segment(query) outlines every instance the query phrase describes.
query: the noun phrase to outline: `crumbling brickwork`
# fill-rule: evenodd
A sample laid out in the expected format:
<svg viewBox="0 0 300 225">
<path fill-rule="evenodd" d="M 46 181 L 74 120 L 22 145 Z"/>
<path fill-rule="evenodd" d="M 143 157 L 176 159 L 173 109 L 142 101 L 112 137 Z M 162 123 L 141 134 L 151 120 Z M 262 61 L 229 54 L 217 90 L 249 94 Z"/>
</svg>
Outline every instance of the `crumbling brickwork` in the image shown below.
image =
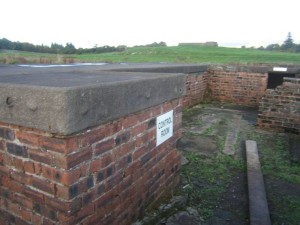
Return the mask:
<svg viewBox="0 0 300 225">
<path fill-rule="evenodd" d="M 209 70 L 207 78 L 207 90 L 209 95 L 211 99 L 216 100 L 222 102 L 230 102 L 247 106 L 257 107 L 261 99 L 264 95 L 267 87 L 268 74 L 261 73 L 243 72 L 230 72 L 222 70 Z"/>
<path fill-rule="evenodd" d="M 130 224 L 133 220 L 142 215 L 145 209 L 165 193 L 170 193 L 179 181 L 178 172 L 180 165 L 180 156 L 176 149 L 176 142 L 181 134 L 181 117 L 182 99 L 176 99 L 144 110 L 70 136 L 56 136 L 49 133 L 33 129 L 2 123 L 0 125 L 0 214 L 1 224 L 50 224 L 119 225 Z M 172 137 L 160 145 L 156 147 L 156 116 L 174 109 L 174 129 Z"/>
<path fill-rule="evenodd" d="M 284 83 L 275 89 L 268 89 L 265 95 L 261 101 L 259 106 L 258 125 L 261 128 L 266 129 L 270 129 L 280 131 L 285 131 L 294 133 L 299 134 L 300 132 L 300 79 L 294 78 L 284 78 Z"/>
</svg>

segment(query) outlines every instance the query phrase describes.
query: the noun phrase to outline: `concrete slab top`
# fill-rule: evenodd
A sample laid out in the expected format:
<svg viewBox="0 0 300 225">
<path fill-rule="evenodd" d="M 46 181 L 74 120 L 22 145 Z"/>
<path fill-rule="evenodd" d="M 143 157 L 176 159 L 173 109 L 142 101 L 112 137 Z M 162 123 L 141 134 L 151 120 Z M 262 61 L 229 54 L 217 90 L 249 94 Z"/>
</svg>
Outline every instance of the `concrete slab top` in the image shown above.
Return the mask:
<svg viewBox="0 0 300 225">
<path fill-rule="evenodd" d="M 26 85 L 30 86 L 51 87 L 70 87 L 68 88 L 77 87 L 91 86 L 100 85 L 108 85 L 113 83 L 128 82 L 140 80 L 151 79 L 160 77 L 164 76 L 164 74 L 128 72 L 114 72 L 100 71 L 82 72 L 83 71 L 58 72 L 60 71 L 52 73 L 51 72 L 45 73 L 30 73 L 2 75 L 0 77 L 0 85 Z M 166 76 L 170 76 L 170 74 L 165 74 Z"/>
<path fill-rule="evenodd" d="M 65 67 L 38 68 L 11 66 L 0 66 L 0 121 L 3 122 L 42 130 L 63 135 L 67 135 L 78 132 L 87 128 L 107 122 L 127 115 L 180 97 L 185 94 L 185 75 L 177 73 L 154 73 L 105 71 L 115 67 L 111 66 L 99 66 Z"/>
</svg>

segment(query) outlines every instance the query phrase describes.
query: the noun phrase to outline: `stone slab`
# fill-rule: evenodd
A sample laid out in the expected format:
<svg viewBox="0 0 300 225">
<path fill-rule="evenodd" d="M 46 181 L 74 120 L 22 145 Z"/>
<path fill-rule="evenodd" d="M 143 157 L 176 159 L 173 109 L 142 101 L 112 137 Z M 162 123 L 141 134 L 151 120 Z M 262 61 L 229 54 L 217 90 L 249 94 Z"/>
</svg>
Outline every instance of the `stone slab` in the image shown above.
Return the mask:
<svg viewBox="0 0 300 225">
<path fill-rule="evenodd" d="M 247 166 L 248 188 L 249 201 L 250 221 L 250 225 L 271 225 L 271 223 L 268 206 L 266 196 L 263 177 L 259 160 L 258 151 L 256 142 L 251 140 L 247 140 L 246 143 Z"/>
<path fill-rule="evenodd" d="M 237 141 L 239 132 L 240 130 L 241 118 L 243 117 L 240 115 L 234 115 L 233 120 L 230 124 L 226 138 L 224 147 L 223 152 L 224 154 L 229 155 L 234 155 L 235 153 L 235 145 Z"/>
<path fill-rule="evenodd" d="M 63 135 L 67 135 L 78 132 L 82 130 L 129 114 L 180 97 L 185 94 L 185 78 L 184 74 L 147 73 L 135 72 L 121 72 L 103 71 L 103 68 L 89 67 L 37 68 L 10 66 L 0 66 L 0 121 L 3 122 L 42 130 Z"/>
</svg>

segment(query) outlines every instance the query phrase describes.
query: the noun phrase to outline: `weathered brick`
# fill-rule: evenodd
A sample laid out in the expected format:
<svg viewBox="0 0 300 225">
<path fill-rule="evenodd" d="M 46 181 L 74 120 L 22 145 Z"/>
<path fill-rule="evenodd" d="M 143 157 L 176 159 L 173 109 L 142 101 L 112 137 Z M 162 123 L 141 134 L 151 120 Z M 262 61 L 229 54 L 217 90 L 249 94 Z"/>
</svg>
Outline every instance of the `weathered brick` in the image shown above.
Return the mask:
<svg viewBox="0 0 300 225">
<path fill-rule="evenodd" d="M 9 128 L 0 127 L 0 137 L 4 139 L 10 140 L 14 140 L 15 136 L 14 131 Z"/>
<path fill-rule="evenodd" d="M 128 116 L 124 119 L 123 119 L 122 123 L 123 129 L 128 129 L 126 128 L 132 127 L 138 123 L 139 121 L 139 116 L 138 118 L 137 114 L 133 114 L 129 116 Z"/>
<path fill-rule="evenodd" d="M 116 185 L 120 184 L 123 180 L 123 174 L 119 173 L 115 174 L 114 176 L 107 180 L 106 185 L 106 190 L 110 190 L 116 186 Z"/>
<path fill-rule="evenodd" d="M 40 136 L 36 134 L 27 132 L 25 131 L 20 130 L 16 131 L 16 138 L 22 143 L 28 145 L 35 146 L 39 146 L 39 140 Z"/>
<path fill-rule="evenodd" d="M 122 158 L 118 160 L 116 166 L 116 170 L 118 170 L 126 168 L 132 161 L 132 154 L 127 154 L 129 155 L 126 155 Z"/>
<path fill-rule="evenodd" d="M 11 198 L 13 202 L 27 209 L 32 209 L 33 207 L 33 201 L 29 198 L 23 195 L 16 193 L 11 197 Z"/>
<path fill-rule="evenodd" d="M 81 203 L 82 199 L 81 198 L 77 198 L 70 202 L 69 201 L 65 201 L 54 198 L 47 196 L 45 196 L 45 204 L 49 207 L 54 210 L 56 210 L 67 215 L 72 215 L 78 211 L 79 211 L 82 205 Z"/>
<path fill-rule="evenodd" d="M 62 198 L 68 200 L 80 195 L 93 187 L 94 187 L 94 180 L 93 176 L 89 176 L 87 177 L 82 179 L 77 183 L 74 184 L 70 186 L 65 186 L 57 185 L 57 193 L 56 193 L 59 198 Z"/>
<path fill-rule="evenodd" d="M 21 217 L 22 212 L 22 208 L 17 204 L 13 203 L 9 201 L 7 203 L 8 207 L 7 207 L 9 211 L 18 216 L 19 217 Z M 17 219 L 17 218 L 18 217 L 14 218 Z"/>
<path fill-rule="evenodd" d="M 105 126 L 101 126 L 100 128 L 96 128 L 88 131 L 86 132 L 78 138 L 79 142 L 79 146 L 82 147 L 86 147 L 90 146 L 95 143 L 99 142 L 104 138 L 106 137 L 108 131 Z"/>
<path fill-rule="evenodd" d="M 29 161 L 25 161 L 24 164 L 24 171 L 28 173 L 33 173 L 31 174 L 35 173 L 34 164 L 33 162 Z"/>
<path fill-rule="evenodd" d="M 42 216 L 38 215 L 34 213 L 32 213 L 32 224 L 37 225 L 42 225 Z"/>
<path fill-rule="evenodd" d="M 35 177 L 32 177 L 32 185 L 31 183 L 32 187 L 33 187 L 40 190 L 54 195 L 55 193 L 55 185 L 49 181 L 47 180 Z"/>
<path fill-rule="evenodd" d="M 149 127 L 149 123 L 148 123 L 144 122 L 146 123 L 141 123 L 134 127 L 133 126 L 131 133 L 132 131 L 132 136 L 136 136 L 143 133 L 149 129 L 150 129 Z"/>
<path fill-rule="evenodd" d="M 62 222 L 65 225 L 71 225 L 78 224 L 83 220 L 90 215 L 92 215 L 94 212 L 94 204 L 89 204 L 84 207 L 75 215 L 70 217 L 71 216 L 67 216 L 61 213 L 58 214 L 58 220 Z"/>
<path fill-rule="evenodd" d="M 109 166 L 108 169 L 107 167 L 105 171 L 106 177 L 106 178 L 112 176 L 115 172 L 115 166 L 113 165 L 111 166 Z"/>
<path fill-rule="evenodd" d="M 107 192 L 95 202 L 96 211 L 97 210 L 98 210 L 106 206 L 111 203 L 112 203 L 114 196 L 114 192 L 112 191 L 108 191 L 110 192 Z"/>
<path fill-rule="evenodd" d="M 101 160 L 98 158 L 94 160 L 90 163 L 90 173 L 94 173 L 99 171 L 101 168 Z"/>
<path fill-rule="evenodd" d="M 30 185 L 32 181 L 32 175 L 25 174 L 22 172 L 21 172 L 14 170 L 15 171 L 11 171 L 10 174 L 11 178 L 15 181 L 16 181 L 21 184 Z"/>
<path fill-rule="evenodd" d="M 97 182 L 102 182 L 105 178 L 105 174 L 103 169 L 101 172 L 100 170 L 97 174 Z"/>
<path fill-rule="evenodd" d="M 114 149 L 113 153 L 114 155 L 115 160 L 119 160 L 117 159 L 121 158 L 129 153 L 134 151 L 135 147 L 135 141 L 131 141 L 133 142 L 129 142 L 123 145 L 118 148 Z"/>
<path fill-rule="evenodd" d="M 5 142 L 2 140 L 0 140 L 0 151 L 4 151 L 5 149 Z"/>
<path fill-rule="evenodd" d="M 141 157 L 140 161 L 141 163 L 141 165 L 143 165 L 148 162 L 151 158 L 151 152 L 149 152 L 147 153 Z"/>
<path fill-rule="evenodd" d="M 29 158 L 37 162 L 44 163 L 50 165 L 52 164 L 52 156 L 49 152 L 40 150 L 38 149 L 30 149 L 28 150 L 29 156 Z"/>
<path fill-rule="evenodd" d="M 23 209 L 21 213 L 21 215 L 22 219 L 26 221 L 31 222 L 31 212 L 24 209 Z"/>
<path fill-rule="evenodd" d="M 58 169 L 52 167 L 46 166 L 42 166 L 42 175 L 43 177 L 60 183 L 64 185 L 70 185 L 75 183 L 76 182 L 77 182 L 81 175 L 81 171 L 80 168 L 68 171 L 61 171 Z"/>
<path fill-rule="evenodd" d="M 148 149 L 144 146 L 142 147 L 141 147 L 137 149 L 133 152 L 133 159 L 134 161 L 138 159 L 143 155 L 146 154 L 147 150 Z"/>
<path fill-rule="evenodd" d="M 23 190 L 23 194 L 27 197 L 30 198 L 33 202 L 38 203 L 42 203 L 43 205 L 44 201 L 44 194 L 41 193 L 31 189 L 32 188 L 27 187 Z"/>
<path fill-rule="evenodd" d="M 114 139 L 110 138 L 110 139 L 104 141 L 100 141 L 102 142 L 96 144 L 93 149 L 94 149 L 94 152 L 96 156 L 97 156 L 106 152 L 110 150 L 114 147 L 115 144 Z"/>
<path fill-rule="evenodd" d="M 66 156 L 61 154 L 57 154 L 53 155 L 53 163 L 58 167 L 65 169 L 69 169 L 77 166 L 83 162 L 91 159 L 92 157 L 92 148 L 90 147 L 86 147 L 88 148 L 81 149 L 80 151 L 70 154 Z"/>
<path fill-rule="evenodd" d="M 101 157 L 101 167 L 104 168 L 111 164 L 113 161 L 113 157 L 111 153 L 107 153 Z"/>
<path fill-rule="evenodd" d="M 6 146 L 7 147 L 7 151 L 11 154 L 22 157 L 26 158 L 28 157 L 28 153 L 26 147 L 18 145 L 11 143 L 7 143 Z"/>
<path fill-rule="evenodd" d="M 12 164 L 16 170 L 18 170 L 23 172 L 24 167 L 23 160 L 15 157 L 12 157 Z"/>
<path fill-rule="evenodd" d="M 40 140 L 40 146 L 45 149 L 47 150 L 54 151 L 60 153 L 67 154 L 77 150 L 78 148 L 78 138 L 74 137 L 66 138 L 65 139 L 52 137 L 41 137 Z"/>
<path fill-rule="evenodd" d="M 116 145 L 120 145 L 124 143 L 128 142 L 131 136 L 130 132 L 128 131 L 126 132 L 125 132 L 119 135 L 115 138 L 115 143 Z"/>
</svg>

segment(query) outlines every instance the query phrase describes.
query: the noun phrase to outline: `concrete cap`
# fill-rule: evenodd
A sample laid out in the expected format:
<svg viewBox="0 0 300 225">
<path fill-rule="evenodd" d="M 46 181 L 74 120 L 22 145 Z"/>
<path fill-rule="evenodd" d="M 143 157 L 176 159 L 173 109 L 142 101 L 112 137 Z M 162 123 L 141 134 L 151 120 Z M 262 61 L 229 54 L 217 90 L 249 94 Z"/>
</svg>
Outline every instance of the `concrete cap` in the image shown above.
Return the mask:
<svg viewBox="0 0 300 225">
<path fill-rule="evenodd" d="M 84 129 L 145 109 L 182 96 L 185 92 L 185 74 L 144 73 L 132 72 L 113 72 L 103 71 L 103 68 L 88 67 L 72 68 L 22 68 L 15 66 L 0 66 L 0 121 L 3 122 L 42 130 L 63 135 L 67 135 L 78 132 Z"/>
</svg>

